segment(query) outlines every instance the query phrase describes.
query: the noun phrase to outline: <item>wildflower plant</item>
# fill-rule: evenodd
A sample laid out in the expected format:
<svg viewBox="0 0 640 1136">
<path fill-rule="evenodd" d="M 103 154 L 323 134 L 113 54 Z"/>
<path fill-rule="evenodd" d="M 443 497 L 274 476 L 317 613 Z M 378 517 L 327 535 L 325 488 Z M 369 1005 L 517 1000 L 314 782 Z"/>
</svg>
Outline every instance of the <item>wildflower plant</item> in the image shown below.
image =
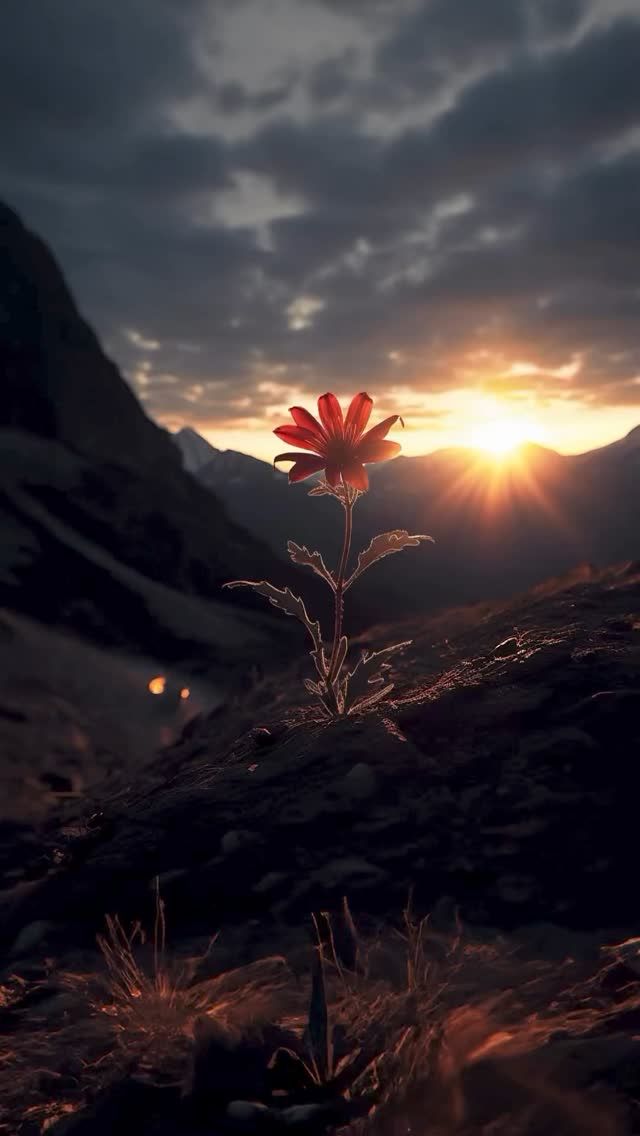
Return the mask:
<svg viewBox="0 0 640 1136">
<path fill-rule="evenodd" d="M 323 636 L 319 622 L 310 618 L 302 598 L 293 594 L 289 588 L 279 589 L 267 581 L 238 580 L 227 583 L 225 587 L 249 587 L 267 598 L 273 606 L 298 619 L 304 626 L 312 642 L 311 656 L 316 670 L 316 679 L 305 678 L 305 687 L 319 702 L 326 717 L 338 717 L 371 708 L 389 694 L 394 684 L 387 679 L 391 659 L 409 645 L 410 641 L 401 642 L 374 652 L 363 651 L 355 664 L 348 660 L 349 641 L 343 630 L 345 594 L 365 571 L 384 557 L 433 538 L 398 528 L 375 536 L 367 548 L 359 552 L 356 565 L 349 570 L 354 506 L 370 486 L 365 464 L 383 462 L 398 455 L 401 445 L 386 439 L 387 432 L 402 418 L 394 414 L 366 431 L 373 403 L 367 392 L 361 392 L 353 398 L 345 416 L 336 395 L 327 392 L 318 399 L 318 419 L 301 406 L 289 409 L 295 424 L 279 426 L 274 432 L 279 438 L 308 452 L 291 451 L 277 455 L 273 462 L 287 461 L 293 463 L 289 473 L 289 483 L 296 483 L 324 470 L 324 475 L 310 491 L 308 496 L 332 495 L 342 508 L 344 525 L 342 550 L 337 568 L 330 571 L 320 553 L 289 540 L 287 548 L 293 562 L 312 569 L 330 588 L 334 599 L 334 627 L 330 646 Z"/>
</svg>

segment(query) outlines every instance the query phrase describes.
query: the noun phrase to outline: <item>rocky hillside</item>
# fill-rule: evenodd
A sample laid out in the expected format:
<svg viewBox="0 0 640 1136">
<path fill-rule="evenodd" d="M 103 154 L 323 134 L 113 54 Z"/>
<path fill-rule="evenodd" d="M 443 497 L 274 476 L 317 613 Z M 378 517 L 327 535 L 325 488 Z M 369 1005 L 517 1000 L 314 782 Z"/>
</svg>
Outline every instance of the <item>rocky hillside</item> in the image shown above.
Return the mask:
<svg viewBox="0 0 640 1136">
<path fill-rule="evenodd" d="M 393 1081 L 401 1117 L 426 1108 L 434 1135 L 625 1136 L 638 1131 L 637 1023 L 640 915 L 629 871 L 636 854 L 637 777 L 633 758 L 640 741 L 640 565 L 597 575 L 553 584 L 509 604 L 460 610 L 413 625 L 380 628 L 356 646 L 375 646 L 414 635 L 397 671 L 394 699 L 374 712 L 333 723 L 318 722 L 300 697 L 300 665 L 263 683 L 250 698 L 193 719 L 178 742 L 147 763 L 138 764 L 36 830 L 4 832 L 0 923 L 8 960 L 0 979 L 7 1005 L 0 1019 L 13 1055 L 0 1071 L 8 1131 L 32 1132 L 15 1121 L 22 1101 L 41 1122 L 58 1118 L 60 1136 L 148 1131 L 156 1136 L 198 1136 L 203 1132 L 332 1131 L 349 1115 L 327 1090 L 303 1086 L 278 1060 L 292 1112 L 265 1113 L 274 1049 L 307 1052 L 301 1030 L 310 995 L 306 981 L 310 911 L 332 911 L 340 966 L 358 966 L 350 925 L 338 917 L 345 894 L 375 970 L 328 976 L 329 996 L 364 1049 L 377 1013 L 390 1046 L 413 1035 L 416 1008 L 434 1022 L 433 1055 L 444 1030 L 447 1064 L 434 1063 L 414 1105 L 399 1080 Z M 154 965 L 150 952 L 129 956 L 118 928 L 152 920 L 155 880 L 163 898 L 175 972 L 191 976 L 167 1009 L 141 975 Z M 431 911 L 429 930 L 408 941 L 395 931 L 410 893 L 416 919 Z M 106 938 L 116 952 L 111 979 L 93 945 L 107 913 L 121 916 Z M 624 940 L 624 952 L 601 970 L 600 948 Z M 279 1024 L 255 1031 L 257 1013 L 275 1014 Z M 223 1014 L 225 1026 L 203 1023 L 202 1013 Z M 409 950 L 409 999 L 402 992 Z M 209 936 L 222 932 L 212 953 Z"/>
<path fill-rule="evenodd" d="M 134 915 L 144 903 L 149 882 L 156 873 L 168 882 L 166 897 L 177 921 L 205 929 L 212 904 L 220 921 L 297 921 L 308 910 L 334 905 L 345 892 L 368 915 L 387 916 L 401 908 L 410 889 L 425 910 L 446 895 L 458 904 L 464 919 L 505 929 L 542 919 L 582 930 L 635 926 L 639 913 L 633 891 L 616 885 L 634 853 L 635 769 L 631 756 L 640 739 L 640 573 L 636 567 L 528 596 L 501 608 L 464 609 L 422 624 L 381 629 L 359 645 L 373 646 L 414 636 L 398 670 L 393 700 L 382 711 L 323 725 L 302 702 L 297 673 L 266 683 L 239 706 L 193 720 L 183 739 L 123 792 L 104 802 L 86 833 L 71 840 L 53 831 L 49 838 L 59 865 L 11 917 L 12 930 L 34 917 L 51 920 L 53 937 L 92 934 L 106 909 Z"/>
<path fill-rule="evenodd" d="M 184 470 L 171 436 L 151 422 L 81 316 L 51 253 L 6 206 L 0 206 L 0 517 L 4 536 L 0 558 L 0 603 L 47 621 L 69 626 L 104 642 L 182 659 L 194 654 L 217 659 L 223 668 L 251 665 L 256 636 L 266 647 L 293 637 L 293 627 L 281 628 L 277 641 L 269 632 L 270 620 L 248 592 L 221 593 L 220 585 L 229 578 L 268 575 L 287 583 L 291 569 L 229 519 L 222 504 Z M 251 611 L 253 648 L 241 645 L 250 630 L 241 608 Z"/>
</svg>

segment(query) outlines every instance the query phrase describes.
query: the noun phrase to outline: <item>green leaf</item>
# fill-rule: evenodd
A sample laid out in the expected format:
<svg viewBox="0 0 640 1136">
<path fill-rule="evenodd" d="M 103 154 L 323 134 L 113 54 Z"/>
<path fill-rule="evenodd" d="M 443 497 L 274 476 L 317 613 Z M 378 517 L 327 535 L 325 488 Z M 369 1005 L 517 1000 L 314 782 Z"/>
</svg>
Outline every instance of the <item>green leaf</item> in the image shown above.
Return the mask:
<svg viewBox="0 0 640 1136">
<path fill-rule="evenodd" d="M 363 652 L 360 659 L 352 671 L 347 674 L 343 684 L 345 705 L 348 706 L 348 713 L 374 705 L 389 693 L 394 684 L 387 684 L 385 674 L 390 668 L 389 659 L 409 646 L 412 641 L 404 641 L 376 652 Z M 380 689 L 370 690 L 372 686 Z"/>
<path fill-rule="evenodd" d="M 334 593 L 337 587 L 331 573 L 327 568 L 324 562 L 321 554 L 317 551 L 309 551 L 306 546 L 300 546 L 290 540 L 287 544 L 287 548 L 292 561 L 297 564 L 310 567 L 317 574 L 327 582 Z"/>
<path fill-rule="evenodd" d="M 417 546 L 424 541 L 434 543 L 433 538 L 424 534 L 409 534 L 407 530 L 399 529 L 380 534 L 373 538 L 368 547 L 359 554 L 356 568 L 345 585 L 345 591 L 349 588 L 356 578 L 362 574 L 372 565 L 384 557 L 412 546 Z"/>
</svg>

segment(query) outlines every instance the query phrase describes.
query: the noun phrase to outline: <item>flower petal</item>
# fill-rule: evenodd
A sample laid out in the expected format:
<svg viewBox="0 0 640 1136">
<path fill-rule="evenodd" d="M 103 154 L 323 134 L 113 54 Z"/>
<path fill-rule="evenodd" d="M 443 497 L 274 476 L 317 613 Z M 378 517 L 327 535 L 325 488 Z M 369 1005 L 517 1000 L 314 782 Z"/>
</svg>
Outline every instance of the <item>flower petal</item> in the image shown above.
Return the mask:
<svg viewBox="0 0 640 1136">
<path fill-rule="evenodd" d="M 365 433 L 361 440 L 361 445 L 371 440 L 379 440 L 384 439 L 390 428 L 399 420 L 399 415 L 392 415 L 382 421 Z"/>
<path fill-rule="evenodd" d="M 392 441 L 376 440 L 375 438 L 367 442 L 363 441 L 357 449 L 357 457 L 359 461 L 368 463 L 385 461 L 394 457 L 400 452 L 401 448 L 400 444 Z"/>
<path fill-rule="evenodd" d="M 340 484 L 341 478 L 341 471 L 339 466 L 333 465 L 327 465 L 325 472 L 325 476 L 327 481 L 330 486 L 335 487 Z"/>
<path fill-rule="evenodd" d="M 323 444 L 322 439 L 314 433 L 306 429 L 299 426 L 294 426 L 284 425 L 277 428 L 273 431 L 279 438 L 286 442 L 306 450 L 317 452 L 319 447 Z"/>
<path fill-rule="evenodd" d="M 315 455 L 292 452 L 288 452 L 276 456 L 274 459 L 274 466 L 281 461 L 291 461 L 295 463 L 289 473 L 289 483 L 299 481 L 322 469 L 325 463 L 323 458 Z"/>
<path fill-rule="evenodd" d="M 318 400 L 318 410 L 321 421 L 328 435 L 342 435 L 343 431 L 343 414 L 338 400 L 334 394 L 329 392 L 321 396 Z"/>
<path fill-rule="evenodd" d="M 353 460 L 343 465 L 342 470 L 343 481 L 348 484 L 361 491 L 366 491 L 369 486 L 369 479 L 366 471 L 361 463 L 357 460 Z"/>
<path fill-rule="evenodd" d="M 324 459 L 316 459 L 311 456 L 304 455 L 296 462 L 289 472 L 289 483 L 301 481 L 324 468 Z"/>
<path fill-rule="evenodd" d="M 320 436 L 323 436 L 324 432 L 320 422 L 308 411 L 304 408 L 296 406 L 288 408 L 296 425 Z"/>
<path fill-rule="evenodd" d="M 345 423 L 345 435 L 348 440 L 354 441 L 359 439 L 368 422 L 373 404 L 373 401 L 366 392 L 359 392 L 352 400 L 347 413 Z"/>
</svg>

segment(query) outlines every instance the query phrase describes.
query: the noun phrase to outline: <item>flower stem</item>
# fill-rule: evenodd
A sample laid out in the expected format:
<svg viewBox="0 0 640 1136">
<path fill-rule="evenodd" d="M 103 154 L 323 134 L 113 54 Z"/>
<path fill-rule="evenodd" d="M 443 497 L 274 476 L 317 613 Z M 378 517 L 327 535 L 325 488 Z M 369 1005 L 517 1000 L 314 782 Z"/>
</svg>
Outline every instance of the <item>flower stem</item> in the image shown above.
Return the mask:
<svg viewBox="0 0 640 1136">
<path fill-rule="evenodd" d="M 345 525 L 342 551 L 336 577 L 335 604 L 334 635 L 327 679 L 327 689 L 333 695 L 336 711 L 340 713 L 337 695 L 332 687 L 337 677 L 336 670 L 340 642 L 342 635 L 342 627 L 344 608 L 344 601 L 343 596 L 347 564 L 351 545 L 352 527 L 352 518 L 354 499 L 348 486 L 343 506 L 345 517 Z"/>
</svg>

